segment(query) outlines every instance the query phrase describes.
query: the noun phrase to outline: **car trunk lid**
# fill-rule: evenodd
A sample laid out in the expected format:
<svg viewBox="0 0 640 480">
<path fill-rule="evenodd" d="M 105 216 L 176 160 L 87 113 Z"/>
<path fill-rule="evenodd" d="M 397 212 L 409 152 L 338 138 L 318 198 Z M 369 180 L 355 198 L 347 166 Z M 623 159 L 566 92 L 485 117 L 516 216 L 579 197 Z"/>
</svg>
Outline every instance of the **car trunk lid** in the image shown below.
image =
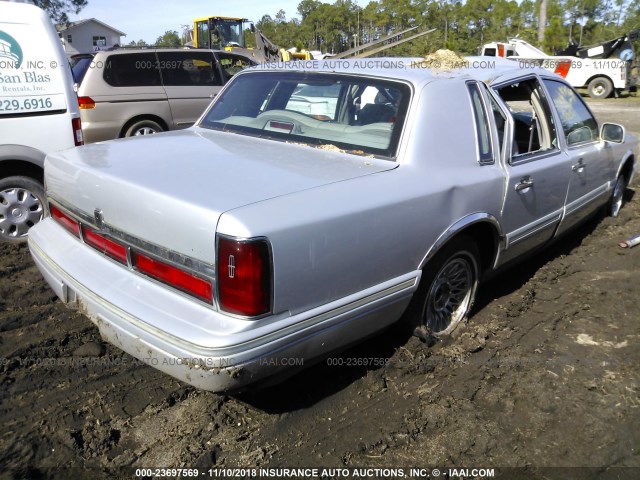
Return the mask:
<svg viewBox="0 0 640 480">
<path fill-rule="evenodd" d="M 216 225 L 221 214 L 235 208 L 304 190 L 392 169 L 398 165 L 394 162 L 345 154 L 309 147 L 195 128 L 141 138 L 133 138 L 95 144 L 47 156 L 46 171 L 47 192 L 51 197 L 92 219 L 98 210 L 104 222 L 115 229 L 150 243 L 207 262 L 213 262 Z"/>
</svg>

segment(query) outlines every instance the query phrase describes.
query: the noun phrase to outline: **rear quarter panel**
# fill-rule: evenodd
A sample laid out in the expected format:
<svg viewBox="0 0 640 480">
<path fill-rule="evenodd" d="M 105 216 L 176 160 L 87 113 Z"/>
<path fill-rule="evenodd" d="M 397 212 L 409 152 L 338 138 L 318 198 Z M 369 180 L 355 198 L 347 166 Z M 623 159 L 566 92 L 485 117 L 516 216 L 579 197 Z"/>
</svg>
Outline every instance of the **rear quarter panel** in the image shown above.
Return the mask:
<svg viewBox="0 0 640 480">
<path fill-rule="evenodd" d="M 227 212 L 221 218 L 217 229 L 218 233 L 243 237 L 266 236 L 271 241 L 274 265 L 274 313 L 287 310 L 294 314 L 329 302 L 411 272 L 418 272 L 432 246 L 458 221 L 474 213 L 483 212 L 499 217 L 504 178 L 499 162 L 482 167 L 478 164 L 475 143 L 475 132 L 466 85 L 460 81 L 432 82 L 416 93 L 405 129 L 397 168 L 280 197 Z M 293 155 L 304 159 L 305 146 L 287 145 Z M 345 155 L 328 151 L 326 155 Z"/>
</svg>

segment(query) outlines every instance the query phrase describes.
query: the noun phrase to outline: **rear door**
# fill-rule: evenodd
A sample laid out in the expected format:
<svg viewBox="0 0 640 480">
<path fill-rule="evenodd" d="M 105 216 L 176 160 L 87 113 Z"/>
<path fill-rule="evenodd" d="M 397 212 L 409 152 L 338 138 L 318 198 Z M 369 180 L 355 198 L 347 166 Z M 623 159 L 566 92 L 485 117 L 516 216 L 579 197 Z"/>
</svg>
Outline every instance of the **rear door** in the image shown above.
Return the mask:
<svg viewBox="0 0 640 480">
<path fill-rule="evenodd" d="M 502 257 L 503 263 L 543 243 L 552 238 L 562 217 L 571 171 L 569 156 L 559 148 L 558 133 L 548 101 L 539 81 L 535 76 L 493 88 L 507 107 L 505 129 L 504 133 L 506 158 L 505 168 L 507 180 L 503 210 L 503 226 L 507 239 L 507 248 Z"/>
<path fill-rule="evenodd" d="M 164 86 L 169 101 L 175 129 L 186 128 L 194 124 L 220 90 L 223 82 L 212 51 L 187 51 L 161 52 L 157 53 Z"/>
</svg>

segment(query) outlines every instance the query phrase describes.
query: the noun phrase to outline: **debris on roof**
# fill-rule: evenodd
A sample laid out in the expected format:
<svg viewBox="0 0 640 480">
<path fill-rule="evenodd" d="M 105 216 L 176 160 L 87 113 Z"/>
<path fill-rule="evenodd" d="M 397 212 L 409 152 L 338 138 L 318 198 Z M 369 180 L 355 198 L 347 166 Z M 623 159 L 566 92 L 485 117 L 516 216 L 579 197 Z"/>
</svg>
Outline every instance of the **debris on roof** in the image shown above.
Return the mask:
<svg viewBox="0 0 640 480">
<path fill-rule="evenodd" d="M 447 71 L 458 68 L 463 68 L 467 66 L 467 60 L 451 50 L 445 49 L 440 49 L 435 52 L 428 55 L 422 60 L 418 62 L 414 62 L 411 66 L 423 68 L 437 69 Z"/>
</svg>

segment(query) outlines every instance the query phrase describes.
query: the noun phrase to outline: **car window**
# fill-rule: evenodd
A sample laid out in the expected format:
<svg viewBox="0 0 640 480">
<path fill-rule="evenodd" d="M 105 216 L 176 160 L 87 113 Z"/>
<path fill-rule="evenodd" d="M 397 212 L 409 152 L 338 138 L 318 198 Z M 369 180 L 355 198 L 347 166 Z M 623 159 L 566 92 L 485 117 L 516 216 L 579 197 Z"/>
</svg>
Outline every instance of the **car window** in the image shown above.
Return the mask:
<svg viewBox="0 0 640 480">
<path fill-rule="evenodd" d="M 89 55 L 87 56 L 77 56 L 71 57 L 70 61 L 74 82 L 80 85 L 84 78 L 93 61 L 93 55 Z"/>
<path fill-rule="evenodd" d="M 496 88 L 495 91 L 507 106 L 513 121 L 513 131 L 511 135 L 511 158 L 516 161 L 529 156 L 553 151 L 558 149 L 557 133 L 548 101 L 540 84 L 537 79 L 531 78 Z"/>
<path fill-rule="evenodd" d="M 476 127 L 476 136 L 478 145 L 479 161 L 482 164 L 493 163 L 493 153 L 491 143 L 491 137 L 490 122 L 488 118 L 487 112 L 478 83 L 476 82 L 469 82 L 467 85 L 471 98 L 472 109 L 474 114 L 474 120 Z"/>
<path fill-rule="evenodd" d="M 226 80 L 227 80 L 245 68 L 255 65 L 257 64 L 250 59 L 239 55 L 223 52 L 216 53 L 219 63 L 224 73 L 227 77 Z"/>
<path fill-rule="evenodd" d="M 183 52 L 158 52 L 159 65 L 164 86 L 218 86 L 222 84 L 219 72 L 215 66 L 213 54 L 209 52 L 194 52 L 187 51 Z"/>
<path fill-rule="evenodd" d="M 390 157 L 394 156 L 398 141 L 405 118 L 410 96 L 410 87 L 404 83 L 378 79 L 366 79 L 337 74 L 286 72 L 253 72 L 237 76 L 213 104 L 200 126 L 278 140 L 301 143 L 325 148 Z"/>
<path fill-rule="evenodd" d="M 149 86 L 161 86 L 161 81 L 158 63 L 155 53 L 128 53 L 108 56 L 104 63 L 104 68 L 103 79 L 110 85 L 116 87 Z"/>
<path fill-rule="evenodd" d="M 550 97 L 559 115 L 565 137 L 569 146 L 585 142 L 596 141 L 598 138 L 598 129 L 596 121 L 578 94 L 572 88 L 561 82 L 545 79 L 544 82 L 549 92 Z"/>
<path fill-rule="evenodd" d="M 300 112 L 314 117 L 320 120 L 335 120 L 336 116 L 336 110 L 338 103 L 338 99 L 344 87 L 339 84 L 317 85 L 300 83 L 296 88 L 287 103 L 285 109 Z"/>
</svg>

